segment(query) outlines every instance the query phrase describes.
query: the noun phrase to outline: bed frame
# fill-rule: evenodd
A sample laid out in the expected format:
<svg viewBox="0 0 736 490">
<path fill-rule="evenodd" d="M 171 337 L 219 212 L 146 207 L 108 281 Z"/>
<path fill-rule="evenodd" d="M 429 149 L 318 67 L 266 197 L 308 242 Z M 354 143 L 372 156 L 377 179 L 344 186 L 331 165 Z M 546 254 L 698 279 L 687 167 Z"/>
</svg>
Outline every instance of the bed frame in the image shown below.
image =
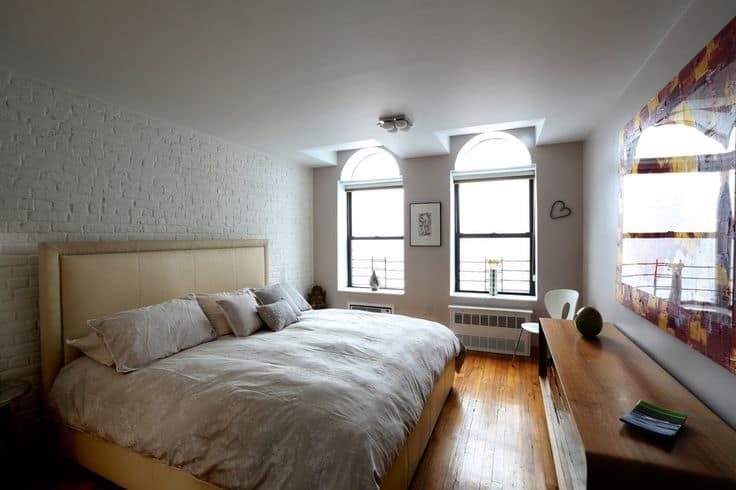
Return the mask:
<svg viewBox="0 0 736 490">
<path fill-rule="evenodd" d="M 80 354 L 65 344 L 65 339 L 80 337 L 90 332 L 85 320 L 116 312 L 161 302 L 193 292 L 216 292 L 248 287 L 259 287 L 268 284 L 268 245 L 266 240 L 228 240 L 194 241 L 161 241 L 56 242 L 39 244 L 39 295 L 42 385 L 45 399 L 60 369 Z M 59 425 L 57 429 L 60 447 L 64 455 L 92 471 L 123 487 L 133 489 L 199 489 L 215 487 L 180 469 L 67 426 Z M 419 419 L 380 485 L 381 490 L 397 490 L 407 488 L 420 461 L 454 380 L 454 361 L 450 360 L 437 381 Z"/>
</svg>

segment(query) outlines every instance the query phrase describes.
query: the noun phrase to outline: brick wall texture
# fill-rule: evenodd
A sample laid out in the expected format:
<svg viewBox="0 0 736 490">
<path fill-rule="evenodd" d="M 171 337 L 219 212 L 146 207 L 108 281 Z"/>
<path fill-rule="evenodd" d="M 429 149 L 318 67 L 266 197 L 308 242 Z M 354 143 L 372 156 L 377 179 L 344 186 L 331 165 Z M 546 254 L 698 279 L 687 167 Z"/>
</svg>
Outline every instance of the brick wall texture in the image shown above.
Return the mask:
<svg viewBox="0 0 736 490">
<path fill-rule="evenodd" d="M 40 416 L 40 353 L 39 349 L 37 244 L 42 241 L 79 240 L 267 238 L 270 246 L 270 279 L 276 282 L 283 277 L 305 291 L 312 282 L 312 170 L 272 159 L 264 154 L 72 92 L 29 77 L 0 69 L 0 379 L 24 379 L 30 381 L 35 389 L 14 406 L 14 417 L 22 431 L 31 429 Z"/>
</svg>

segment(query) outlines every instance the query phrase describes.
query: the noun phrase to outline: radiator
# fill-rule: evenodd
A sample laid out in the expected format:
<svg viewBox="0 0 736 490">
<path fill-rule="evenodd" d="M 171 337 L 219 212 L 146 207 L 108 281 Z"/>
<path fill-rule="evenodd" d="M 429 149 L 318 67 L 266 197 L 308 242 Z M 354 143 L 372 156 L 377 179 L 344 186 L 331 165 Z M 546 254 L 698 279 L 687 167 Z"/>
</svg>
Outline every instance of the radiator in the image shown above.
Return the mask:
<svg viewBox="0 0 736 490">
<path fill-rule="evenodd" d="M 512 354 L 518 338 L 522 323 L 531 321 L 532 310 L 524 310 L 450 305 L 450 327 L 467 349 L 472 350 L 508 354 Z M 529 332 L 523 332 L 516 355 L 530 356 L 530 339 Z"/>
<path fill-rule="evenodd" d="M 356 303 L 350 302 L 346 305 L 348 309 L 379 313 L 384 313 L 393 314 L 393 305 L 384 304 Z"/>
</svg>

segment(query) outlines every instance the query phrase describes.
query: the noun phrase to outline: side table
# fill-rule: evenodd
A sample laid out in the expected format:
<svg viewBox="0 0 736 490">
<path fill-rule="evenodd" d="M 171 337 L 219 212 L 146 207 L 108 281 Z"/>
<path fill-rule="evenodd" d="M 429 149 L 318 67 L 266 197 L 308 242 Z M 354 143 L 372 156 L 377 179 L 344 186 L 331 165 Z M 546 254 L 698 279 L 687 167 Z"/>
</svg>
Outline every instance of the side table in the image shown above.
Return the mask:
<svg viewBox="0 0 736 490">
<path fill-rule="evenodd" d="M 4 462 L 14 459 L 17 446 L 17 440 L 15 428 L 12 422 L 10 406 L 13 402 L 19 399 L 30 391 L 31 385 L 29 382 L 21 380 L 0 380 L 0 456 Z"/>
</svg>

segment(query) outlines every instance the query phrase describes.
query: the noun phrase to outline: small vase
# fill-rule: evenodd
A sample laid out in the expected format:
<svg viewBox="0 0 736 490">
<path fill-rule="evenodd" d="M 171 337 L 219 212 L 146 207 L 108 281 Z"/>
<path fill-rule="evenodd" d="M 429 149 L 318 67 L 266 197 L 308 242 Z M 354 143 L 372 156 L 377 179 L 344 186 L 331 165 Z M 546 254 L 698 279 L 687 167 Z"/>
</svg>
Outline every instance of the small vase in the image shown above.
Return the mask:
<svg viewBox="0 0 736 490">
<path fill-rule="evenodd" d="M 495 269 L 491 269 L 490 271 L 489 290 L 489 295 L 494 297 L 497 295 L 498 291 L 497 274 L 497 270 Z"/>
<path fill-rule="evenodd" d="M 375 270 L 373 270 L 370 277 L 369 284 L 372 291 L 376 291 L 379 289 L 380 285 L 378 278 L 375 272 Z"/>
</svg>

